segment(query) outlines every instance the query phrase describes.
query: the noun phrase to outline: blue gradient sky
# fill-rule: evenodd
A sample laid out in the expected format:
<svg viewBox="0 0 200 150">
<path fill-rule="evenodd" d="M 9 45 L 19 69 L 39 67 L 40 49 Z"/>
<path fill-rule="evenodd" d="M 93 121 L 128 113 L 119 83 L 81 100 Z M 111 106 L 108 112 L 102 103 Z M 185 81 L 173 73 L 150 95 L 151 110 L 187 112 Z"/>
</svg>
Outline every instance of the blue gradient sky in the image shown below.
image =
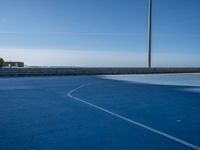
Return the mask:
<svg viewBox="0 0 200 150">
<path fill-rule="evenodd" d="M 147 50 L 147 26 L 148 0 L 33 0 L 0 0 L 0 56 L 8 60 L 21 60 L 30 65 L 51 65 L 74 66 L 122 66 L 126 67 L 142 66 L 146 66 Z M 200 67 L 200 0 L 153 0 L 153 66 L 181 66 L 185 67 L 191 66 Z"/>
</svg>

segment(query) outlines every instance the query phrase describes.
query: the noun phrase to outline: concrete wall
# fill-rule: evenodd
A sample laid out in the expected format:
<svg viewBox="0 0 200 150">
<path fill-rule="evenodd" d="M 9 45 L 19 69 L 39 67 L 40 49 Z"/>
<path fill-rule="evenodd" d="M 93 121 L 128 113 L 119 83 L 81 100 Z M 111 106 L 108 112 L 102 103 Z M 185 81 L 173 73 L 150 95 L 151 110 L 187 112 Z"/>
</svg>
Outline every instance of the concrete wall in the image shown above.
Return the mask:
<svg viewBox="0 0 200 150">
<path fill-rule="evenodd" d="M 146 68 L 62 68 L 56 67 L 54 68 L 0 68 L 0 76 L 49 76 L 54 75 L 58 76 L 63 75 L 98 75 L 107 74 L 105 75 L 112 74 L 141 74 L 160 73 L 200 73 L 200 68 L 150 68 L 152 69 Z"/>
</svg>

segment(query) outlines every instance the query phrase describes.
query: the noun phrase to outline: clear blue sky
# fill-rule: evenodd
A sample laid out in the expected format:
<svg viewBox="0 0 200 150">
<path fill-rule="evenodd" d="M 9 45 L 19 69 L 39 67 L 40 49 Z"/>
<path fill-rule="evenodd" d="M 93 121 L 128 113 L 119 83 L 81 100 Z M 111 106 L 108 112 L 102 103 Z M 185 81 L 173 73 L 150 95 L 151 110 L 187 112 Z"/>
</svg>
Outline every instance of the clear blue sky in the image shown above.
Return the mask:
<svg viewBox="0 0 200 150">
<path fill-rule="evenodd" d="M 147 38 L 147 28 L 148 0 L 0 0 L 0 56 L 8 60 L 21 60 L 30 65 L 48 65 L 93 66 L 146 66 Z M 153 0 L 153 66 L 200 66 L 200 0 Z"/>
</svg>

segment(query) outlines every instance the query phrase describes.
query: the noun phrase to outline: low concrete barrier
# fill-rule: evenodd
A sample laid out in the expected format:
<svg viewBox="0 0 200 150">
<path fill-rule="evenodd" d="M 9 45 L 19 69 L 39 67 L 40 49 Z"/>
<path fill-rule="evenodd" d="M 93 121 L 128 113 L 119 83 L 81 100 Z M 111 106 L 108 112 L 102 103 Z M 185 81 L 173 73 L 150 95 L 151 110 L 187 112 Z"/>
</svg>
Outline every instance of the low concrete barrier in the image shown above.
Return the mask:
<svg viewBox="0 0 200 150">
<path fill-rule="evenodd" d="M 49 68 L 0 68 L 0 76 L 51 76 L 56 75 L 54 76 L 69 75 L 98 75 L 125 74 L 144 74 L 163 73 L 200 73 L 200 68 L 63 68 L 55 67 L 51 67 Z"/>
</svg>

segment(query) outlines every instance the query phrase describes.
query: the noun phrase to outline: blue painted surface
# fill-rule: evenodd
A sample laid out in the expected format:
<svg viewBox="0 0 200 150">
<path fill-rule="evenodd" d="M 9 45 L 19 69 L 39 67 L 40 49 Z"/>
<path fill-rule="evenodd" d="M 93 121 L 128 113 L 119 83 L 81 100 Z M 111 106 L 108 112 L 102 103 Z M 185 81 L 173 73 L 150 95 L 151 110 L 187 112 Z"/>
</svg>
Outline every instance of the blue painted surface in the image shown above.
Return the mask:
<svg viewBox="0 0 200 150">
<path fill-rule="evenodd" d="M 108 80 L 95 77 L 85 76 L 76 76 L 72 77 L 36 77 L 0 78 L 0 150 L 20 150 L 35 149 L 39 150 L 50 149 L 72 150 L 83 149 L 100 150 L 115 149 L 129 149 L 150 150 L 161 149 L 165 150 L 172 149 L 189 149 L 189 148 L 147 130 L 124 121 L 67 97 L 67 93 L 71 90 L 83 84 L 96 83 L 79 90 L 74 93 L 75 96 L 131 119 L 139 122 L 176 137 L 196 145 L 200 146 L 200 94 L 192 92 L 177 90 L 185 86 L 156 85 L 124 82 L 120 81 Z"/>
</svg>

